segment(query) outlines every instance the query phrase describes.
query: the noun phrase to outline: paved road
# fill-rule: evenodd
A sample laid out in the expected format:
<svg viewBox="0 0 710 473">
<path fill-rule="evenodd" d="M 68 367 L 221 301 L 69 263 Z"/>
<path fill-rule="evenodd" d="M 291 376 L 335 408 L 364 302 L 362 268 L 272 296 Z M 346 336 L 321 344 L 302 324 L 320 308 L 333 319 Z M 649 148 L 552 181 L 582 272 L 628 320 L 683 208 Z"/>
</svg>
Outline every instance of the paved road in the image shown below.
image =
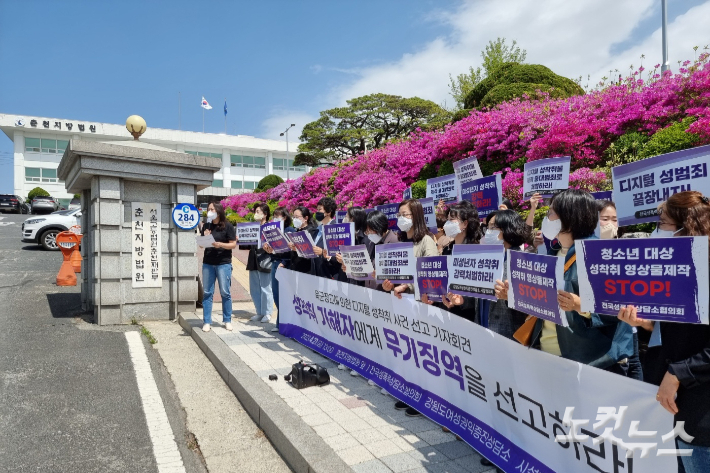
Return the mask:
<svg viewBox="0 0 710 473">
<path fill-rule="evenodd" d="M 20 242 L 20 225 L 28 216 L 0 215 L 0 472 L 156 472 L 158 469 L 125 333 L 137 327 L 102 329 L 82 319 L 79 287 L 56 287 L 55 278 L 61 262 L 61 253 L 44 251 L 37 246 Z M 189 449 L 189 435 L 185 428 L 185 416 L 166 370 L 154 349 L 148 349 L 146 354 L 187 473 L 206 471 L 199 453 Z"/>
</svg>

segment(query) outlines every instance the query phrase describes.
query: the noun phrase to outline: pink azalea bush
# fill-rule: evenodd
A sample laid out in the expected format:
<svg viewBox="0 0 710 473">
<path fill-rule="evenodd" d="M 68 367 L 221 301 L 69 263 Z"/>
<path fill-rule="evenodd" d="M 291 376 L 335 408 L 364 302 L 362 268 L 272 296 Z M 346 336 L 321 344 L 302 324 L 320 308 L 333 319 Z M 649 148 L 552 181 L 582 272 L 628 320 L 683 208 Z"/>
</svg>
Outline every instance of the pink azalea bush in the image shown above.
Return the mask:
<svg viewBox="0 0 710 473">
<path fill-rule="evenodd" d="M 475 110 L 467 117 L 440 130 L 427 132 L 417 130 L 407 139 L 395 142 L 327 168 L 316 168 L 306 175 L 281 185 L 264 194 L 251 194 L 229 197 L 223 202 L 239 214 L 246 211 L 246 203 L 270 198 L 286 206 L 304 205 L 313 208 L 322 196 L 333 196 L 341 209 L 353 205 L 367 207 L 400 200 L 404 189 L 418 179 L 418 174 L 424 165 L 459 160 L 469 156 L 477 156 L 479 161 L 511 166 L 503 170 L 503 195 L 520 205 L 522 193 L 522 170 L 522 162 L 557 156 L 572 156 L 572 170 L 569 186 L 591 191 L 607 189 L 609 185 L 605 172 L 590 169 L 604 165 L 604 152 L 613 141 L 626 132 L 635 131 L 651 134 L 691 115 L 698 118 L 687 130 L 701 136 L 703 143 L 710 143 L 710 64 L 705 53 L 693 64 L 685 62 L 678 73 L 657 74 L 655 69 L 642 78 L 645 69 L 640 68 L 624 81 L 584 95 L 563 99 L 552 99 L 544 93 L 532 101 L 512 100 L 488 110 Z"/>
</svg>

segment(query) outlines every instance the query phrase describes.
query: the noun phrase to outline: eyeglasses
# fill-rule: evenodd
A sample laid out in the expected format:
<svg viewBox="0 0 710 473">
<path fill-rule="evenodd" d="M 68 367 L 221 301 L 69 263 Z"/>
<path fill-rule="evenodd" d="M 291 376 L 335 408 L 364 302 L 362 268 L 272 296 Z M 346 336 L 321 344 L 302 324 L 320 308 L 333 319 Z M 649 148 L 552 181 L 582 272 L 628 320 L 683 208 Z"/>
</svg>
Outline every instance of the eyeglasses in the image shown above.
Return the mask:
<svg viewBox="0 0 710 473">
<path fill-rule="evenodd" d="M 397 218 L 401 217 L 408 218 L 412 218 L 412 213 L 397 213 L 396 216 Z"/>
</svg>

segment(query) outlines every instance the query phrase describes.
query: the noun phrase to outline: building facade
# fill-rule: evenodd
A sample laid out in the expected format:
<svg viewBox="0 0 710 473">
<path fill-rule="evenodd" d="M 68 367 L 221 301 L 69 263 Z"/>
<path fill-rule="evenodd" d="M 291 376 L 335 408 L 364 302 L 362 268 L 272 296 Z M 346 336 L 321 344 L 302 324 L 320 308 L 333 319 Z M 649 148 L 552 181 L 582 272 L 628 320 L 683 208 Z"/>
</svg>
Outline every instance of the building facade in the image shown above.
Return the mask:
<svg viewBox="0 0 710 473">
<path fill-rule="evenodd" d="M 185 153 L 219 158 L 222 162 L 221 170 L 214 174 L 213 186 L 198 192 L 198 202 L 203 202 L 253 190 L 260 179 L 269 174 L 277 174 L 285 180 L 297 178 L 310 169 L 303 166 L 293 166 L 293 156 L 299 143 L 288 143 L 289 156 L 287 161 L 287 145 L 285 141 L 256 138 L 252 136 L 217 134 L 154 128 L 149 127 L 141 137 L 141 141 Z M 26 197 L 32 188 L 41 187 L 66 206 L 73 196 L 67 193 L 63 182 L 57 179 L 57 167 L 70 140 L 92 140 L 104 142 L 126 140 L 133 140 L 124 125 L 11 114 L 0 114 L 0 129 L 14 142 L 14 189 L 12 193 Z"/>
</svg>

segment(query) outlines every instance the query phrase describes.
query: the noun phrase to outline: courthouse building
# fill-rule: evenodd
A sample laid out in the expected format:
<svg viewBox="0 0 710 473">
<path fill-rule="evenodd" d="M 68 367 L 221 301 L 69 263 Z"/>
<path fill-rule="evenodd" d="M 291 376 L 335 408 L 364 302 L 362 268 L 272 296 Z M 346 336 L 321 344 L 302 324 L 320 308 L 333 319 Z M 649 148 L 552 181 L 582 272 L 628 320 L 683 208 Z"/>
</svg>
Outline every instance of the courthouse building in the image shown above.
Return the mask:
<svg viewBox="0 0 710 473">
<path fill-rule="evenodd" d="M 303 166 L 293 166 L 293 159 L 298 143 L 289 143 L 289 158 L 287 162 L 286 141 L 256 138 L 251 136 L 204 133 L 188 131 L 153 128 L 148 124 L 147 131 L 141 136 L 140 141 L 173 150 L 204 156 L 216 157 L 222 160 L 222 169 L 214 175 L 212 186 L 198 192 L 198 203 L 252 190 L 261 179 L 268 174 L 275 174 L 285 179 L 299 177 L 310 169 Z M 63 182 L 57 179 L 57 168 L 70 139 L 103 141 L 134 140 L 123 124 L 111 124 L 86 121 L 11 114 L 0 114 L 0 129 L 14 142 L 14 189 L 12 193 L 26 197 L 31 189 L 38 186 L 48 191 L 51 196 L 58 198 L 65 207 L 73 196 L 67 193 Z"/>
</svg>

